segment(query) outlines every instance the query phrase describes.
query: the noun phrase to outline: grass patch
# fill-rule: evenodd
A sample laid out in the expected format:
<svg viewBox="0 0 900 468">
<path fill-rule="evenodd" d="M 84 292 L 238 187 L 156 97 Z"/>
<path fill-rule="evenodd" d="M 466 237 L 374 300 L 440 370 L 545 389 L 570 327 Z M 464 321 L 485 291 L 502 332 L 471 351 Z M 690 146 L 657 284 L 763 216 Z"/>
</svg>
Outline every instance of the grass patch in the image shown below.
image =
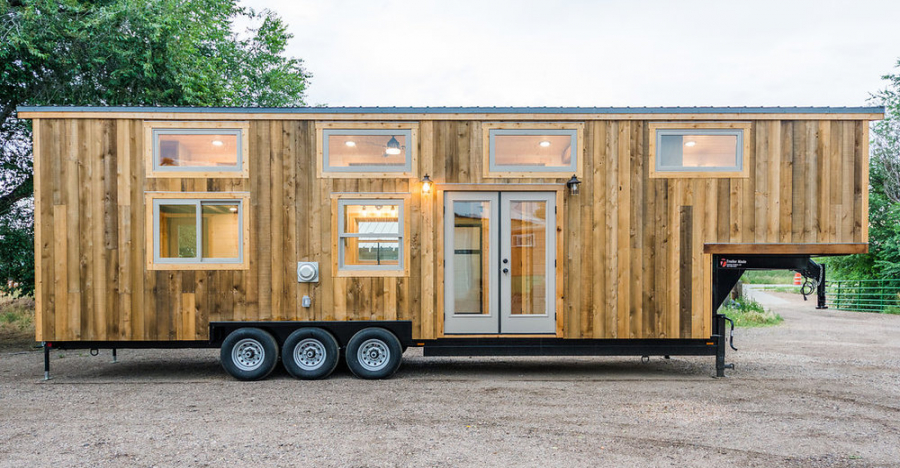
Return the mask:
<svg viewBox="0 0 900 468">
<path fill-rule="evenodd" d="M 760 287 L 756 288 L 757 290 L 771 292 L 778 292 L 787 293 L 800 294 L 800 290 L 801 286 L 793 285 L 786 285 L 768 286 L 766 287 Z"/>
<path fill-rule="evenodd" d="M 793 284 L 794 275 L 794 271 L 776 270 L 752 270 L 744 273 L 741 279 L 744 282 L 750 284 L 782 284 L 789 285 Z"/>
<path fill-rule="evenodd" d="M 781 316 L 766 309 L 758 302 L 747 299 L 740 299 L 726 303 L 721 309 L 721 312 L 734 320 L 736 327 L 762 327 L 780 324 L 784 320 Z"/>
<path fill-rule="evenodd" d="M 33 345 L 35 337 L 34 321 L 35 313 L 35 303 L 32 297 L 15 297 L 0 295 L 0 348 L 12 348 L 29 347 Z"/>
</svg>

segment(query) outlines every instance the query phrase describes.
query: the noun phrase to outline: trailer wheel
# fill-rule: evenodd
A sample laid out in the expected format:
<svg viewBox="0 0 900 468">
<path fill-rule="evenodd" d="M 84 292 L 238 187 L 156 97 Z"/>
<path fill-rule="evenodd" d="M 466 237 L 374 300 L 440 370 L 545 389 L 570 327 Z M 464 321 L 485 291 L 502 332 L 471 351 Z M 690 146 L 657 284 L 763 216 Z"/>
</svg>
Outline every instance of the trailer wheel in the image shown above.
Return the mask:
<svg viewBox="0 0 900 468">
<path fill-rule="evenodd" d="M 346 363 L 353 374 L 360 378 L 367 379 L 378 379 L 387 378 L 393 375 L 399 367 L 402 359 L 402 351 L 400 342 L 394 334 L 382 328 L 366 328 L 356 333 L 350 340 L 346 349 Z"/>
<path fill-rule="evenodd" d="M 278 358 L 278 344 L 272 335 L 263 330 L 255 328 L 240 328 L 228 335 L 221 346 L 220 357 L 223 366 L 227 373 L 238 380 L 248 381 L 264 379 L 273 371 L 277 364 Z"/>
<path fill-rule="evenodd" d="M 339 347 L 337 341 L 328 331 L 318 328 L 302 328 L 293 332 L 284 343 L 282 361 L 286 370 L 296 378 L 306 380 L 322 379 L 330 375 L 337 366 L 339 359 Z"/>
</svg>

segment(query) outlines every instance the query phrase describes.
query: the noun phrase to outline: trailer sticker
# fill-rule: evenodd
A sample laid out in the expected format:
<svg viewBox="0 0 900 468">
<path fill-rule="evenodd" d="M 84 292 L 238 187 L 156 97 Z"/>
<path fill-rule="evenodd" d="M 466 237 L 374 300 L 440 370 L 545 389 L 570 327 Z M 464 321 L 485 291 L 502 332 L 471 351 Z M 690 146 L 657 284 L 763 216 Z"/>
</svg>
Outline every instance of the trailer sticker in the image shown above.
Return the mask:
<svg viewBox="0 0 900 468">
<path fill-rule="evenodd" d="M 720 261 L 720 268 L 743 268 L 747 264 L 747 260 L 743 259 L 731 259 L 722 258 Z"/>
</svg>

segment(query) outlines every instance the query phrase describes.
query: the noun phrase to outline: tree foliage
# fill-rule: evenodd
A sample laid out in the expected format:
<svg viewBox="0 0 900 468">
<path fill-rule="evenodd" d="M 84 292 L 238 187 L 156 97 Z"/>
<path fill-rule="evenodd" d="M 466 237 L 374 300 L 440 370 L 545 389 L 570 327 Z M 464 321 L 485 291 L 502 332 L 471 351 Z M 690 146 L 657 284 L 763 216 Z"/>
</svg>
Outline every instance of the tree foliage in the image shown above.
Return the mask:
<svg viewBox="0 0 900 468">
<path fill-rule="evenodd" d="M 872 103 L 885 106 L 885 119 L 873 124 L 870 148 L 869 212 L 869 253 L 831 259 L 827 263 L 834 269 L 833 274 L 840 278 L 855 279 L 900 278 L 900 205 L 900 74 L 892 74 L 882 77 L 889 82 L 887 88 L 875 94 Z"/>
<path fill-rule="evenodd" d="M 24 259 L 29 249 L 21 250 L 20 234 L 28 235 L 19 219 L 10 220 L 33 193 L 32 172 L 31 130 L 29 122 L 15 118 L 15 108 L 20 105 L 189 106 L 304 106 L 304 95 L 310 75 L 304 69 L 302 60 L 285 56 L 286 43 L 291 37 L 280 17 L 269 11 L 258 12 L 238 5 L 236 0 L 0 0 L 0 232 L 0 251 L 14 250 Z M 10 260 L 4 255 L 0 262 L 17 260 L 0 267 L 0 274 L 16 279 L 28 277 L 29 272 L 16 270 L 18 256 Z M 29 293 L 32 286 L 25 285 L 22 292 Z M 249 26 L 239 32 L 237 24 Z"/>
</svg>

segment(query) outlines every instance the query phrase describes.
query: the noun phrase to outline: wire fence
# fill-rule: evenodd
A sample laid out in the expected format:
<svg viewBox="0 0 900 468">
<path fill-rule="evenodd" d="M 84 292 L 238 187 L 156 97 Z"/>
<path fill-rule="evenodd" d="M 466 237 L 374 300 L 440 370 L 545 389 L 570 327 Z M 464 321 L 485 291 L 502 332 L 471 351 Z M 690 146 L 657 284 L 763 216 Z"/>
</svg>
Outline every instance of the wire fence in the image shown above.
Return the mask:
<svg viewBox="0 0 900 468">
<path fill-rule="evenodd" d="M 826 283 L 827 306 L 834 309 L 854 311 L 889 313 L 900 313 L 900 279 L 892 280 L 852 280 L 830 281 Z"/>
</svg>

